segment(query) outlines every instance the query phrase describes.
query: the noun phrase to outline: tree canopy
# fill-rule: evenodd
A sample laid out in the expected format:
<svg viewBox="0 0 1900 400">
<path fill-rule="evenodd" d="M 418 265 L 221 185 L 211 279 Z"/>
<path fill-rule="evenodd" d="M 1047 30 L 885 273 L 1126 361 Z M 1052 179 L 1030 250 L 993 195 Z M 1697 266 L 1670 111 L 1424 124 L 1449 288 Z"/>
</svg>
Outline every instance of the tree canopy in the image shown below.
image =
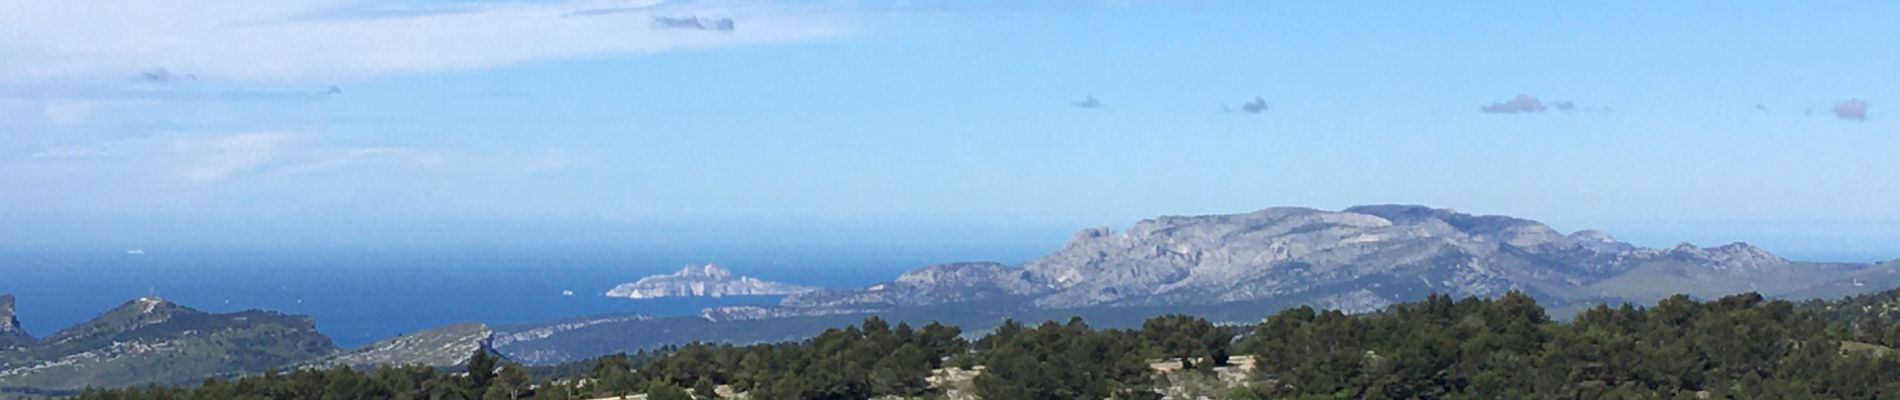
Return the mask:
<svg viewBox="0 0 1900 400">
<path fill-rule="evenodd" d="M 850 399 L 933 396 L 941 389 L 929 383 L 934 369 L 976 370 L 973 393 L 984 399 L 1152 399 L 1161 397 L 1167 384 L 1149 363 L 1178 360 L 1187 374 L 1204 374 L 1227 363 L 1230 354 L 1252 355 L 1255 367 L 1243 384 L 1220 389 L 1229 398 L 1871 398 L 1900 394 L 1900 358 L 1880 341 L 1861 341 L 1862 325 L 1890 326 L 1881 316 L 1850 312 L 1855 308 L 1801 306 L 1748 293 L 1706 302 L 1676 295 L 1651 306 L 1597 306 L 1566 323 L 1555 322 L 1528 295 L 1512 292 L 1493 299 L 1436 295 L 1363 316 L 1303 307 L 1282 310 L 1251 326 L 1224 326 L 1192 316 L 1170 315 L 1150 319 L 1136 329 L 1096 329 L 1080 319 L 1031 325 L 1009 320 L 972 343 L 957 327 L 932 323 L 919 328 L 871 317 L 856 326 L 830 329 L 803 341 L 748 345 L 696 343 L 554 367 L 527 368 L 482 351 L 473 355 L 464 369 L 447 371 L 424 367 L 383 367 L 366 371 L 346 368 L 275 371 L 232 379 L 209 379 L 193 387 L 149 387 L 84 391 L 81 400 L 158 399 L 548 399 L 592 398 L 644 393 L 651 399 L 707 399 L 729 391 L 747 393 L 751 399 Z"/>
</svg>

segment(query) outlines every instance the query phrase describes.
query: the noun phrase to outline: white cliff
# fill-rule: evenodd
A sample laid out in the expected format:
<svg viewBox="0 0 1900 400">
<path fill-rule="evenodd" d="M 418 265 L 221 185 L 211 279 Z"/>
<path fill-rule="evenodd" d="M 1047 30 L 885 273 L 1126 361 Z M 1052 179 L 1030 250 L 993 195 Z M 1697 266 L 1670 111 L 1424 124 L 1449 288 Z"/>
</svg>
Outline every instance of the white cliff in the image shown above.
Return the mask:
<svg viewBox="0 0 1900 400">
<path fill-rule="evenodd" d="M 814 291 L 816 288 L 762 280 L 750 277 L 733 275 L 730 271 L 712 264 L 702 266 L 688 266 L 674 274 L 648 276 L 635 282 L 618 285 L 604 295 L 611 297 L 623 297 L 635 299 L 647 299 L 667 297 L 708 297 L 770 295 L 784 295 Z"/>
</svg>

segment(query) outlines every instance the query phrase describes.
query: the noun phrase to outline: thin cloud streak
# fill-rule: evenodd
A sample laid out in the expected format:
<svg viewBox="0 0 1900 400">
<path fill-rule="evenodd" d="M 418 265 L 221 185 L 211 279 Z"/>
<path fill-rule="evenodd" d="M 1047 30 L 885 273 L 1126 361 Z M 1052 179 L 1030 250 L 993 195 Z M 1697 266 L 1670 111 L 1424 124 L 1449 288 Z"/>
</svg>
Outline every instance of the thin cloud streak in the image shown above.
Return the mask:
<svg viewBox="0 0 1900 400">
<path fill-rule="evenodd" d="M 662 16 L 655 16 L 651 25 L 654 29 L 665 30 L 689 30 L 731 32 L 736 27 L 734 22 L 731 18 L 705 19 L 697 17 L 688 17 L 678 18 Z"/>
<path fill-rule="evenodd" d="M 176 71 L 190 71 L 198 77 L 225 81 L 330 83 L 416 73 L 469 70 L 588 57 L 641 55 L 678 49 L 737 47 L 822 40 L 847 35 L 853 30 L 849 11 L 816 11 L 765 3 L 729 1 L 690 2 L 562 0 L 529 2 L 481 1 L 451 8 L 396 8 L 319 0 L 293 0 L 262 2 L 232 0 L 185 0 L 160 3 L 128 1 L 119 5 L 64 2 L 39 2 L 19 5 L 0 15 L 0 54 L 15 55 L 0 67 L 0 84 L 92 80 L 128 76 L 149 77 L 148 81 L 177 80 Z M 617 18 L 567 18 L 578 13 L 606 9 L 623 10 L 629 17 L 719 14 L 719 20 L 693 20 L 708 29 L 726 31 L 730 35 L 690 35 Z M 738 18 L 748 21 L 745 30 L 730 29 Z"/>
</svg>

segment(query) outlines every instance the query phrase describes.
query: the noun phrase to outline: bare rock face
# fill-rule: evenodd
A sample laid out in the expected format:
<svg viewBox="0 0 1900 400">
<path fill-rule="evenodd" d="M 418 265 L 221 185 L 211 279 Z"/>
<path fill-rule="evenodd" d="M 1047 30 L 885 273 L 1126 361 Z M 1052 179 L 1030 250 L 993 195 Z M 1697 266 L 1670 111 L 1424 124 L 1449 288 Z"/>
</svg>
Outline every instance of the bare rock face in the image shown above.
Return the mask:
<svg viewBox="0 0 1900 400">
<path fill-rule="evenodd" d="M 11 295 L 0 295 L 0 352 L 31 345 L 34 341 L 33 337 L 24 330 L 17 318 L 15 307 L 15 298 Z"/>
<path fill-rule="evenodd" d="M 744 276 L 734 276 L 730 271 L 712 264 L 702 266 L 689 266 L 673 274 L 648 276 L 635 282 L 618 285 L 605 294 L 610 297 L 623 297 L 635 299 L 647 299 L 667 297 L 710 297 L 764 295 L 784 295 L 811 291 L 815 288 L 776 282 L 766 281 Z"/>
<path fill-rule="evenodd" d="M 1013 298 L 1041 308 L 1206 304 L 1259 300 L 1288 300 L 1367 312 L 1391 303 L 1415 300 L 1433 292 L 1462 296 L 1495 296 L 1511 290 L 1524 291 L 1551 305 L 1618 298 L 1646 302 L 1665 290 L 1703 296 L 1738 291 L 1791 292 L 1861 272 L 1872 265 L 1795 263 L 1743 243 L 1707 248 L 1686 245 L 1671 249 L 1648 249 L 1621 242 L 1604 232 L 1588 230 L 1566 235 L 1536 221 L 1511 217 L 1470 215 L 1451 210 L 1407 205 L 1376 205 L 1329 211 L 1301 208 L 1271 208 L 1244 214 L 1160 217 L 1139 222 L 1122 232 L 1096 227 L 1078 232 L 1061 250 L 1014 267 L 993 263 L 962 263 L 931 266 L 905 273 L 896 280 L 860 289 L 811 292 L 787 297 L 782 308 L 833 308 L 931 305 Z"/>
<path fill-rule="evenodd" d="M 781 301 L 781 305 L 789 307 L 835 307 L 855 305 L 922 306 L 983 300 L 1017 298 L 1042 292 L 1043 288 L 1025 270 L 991 262 L 972 262 L 934 265 L 906 272 L 893 281 L 876 284 L 860 290 L 824 290 L 794 294 Z"/>
<path fill-rule="evenodd" d="M 1737 242 L 1710 248 L 1700 248 L 1691 244 L 1680 244 L 1672 249 L 1672 253 L 1692 259 L 1708 265 L 1712 268 L 1721 269 L 1738 268 L 1756 270 L 1771 268 L 1786 265 L 1790 261 L 1745 243 Z"/>
<path fill-rule="evenodd" d="M 381 366 L 400 366 L 421 365 L 435 367 L 451 367 L 464 365 L 477 350 L 488 348 L 491 331 L 486 325 L 479 323 L 460 323 L 406 334 L 333 355 L 307 364 L 308 367 L 324 368 L 346 366 L 362 369 L 369 369 Z"/>
</svg>

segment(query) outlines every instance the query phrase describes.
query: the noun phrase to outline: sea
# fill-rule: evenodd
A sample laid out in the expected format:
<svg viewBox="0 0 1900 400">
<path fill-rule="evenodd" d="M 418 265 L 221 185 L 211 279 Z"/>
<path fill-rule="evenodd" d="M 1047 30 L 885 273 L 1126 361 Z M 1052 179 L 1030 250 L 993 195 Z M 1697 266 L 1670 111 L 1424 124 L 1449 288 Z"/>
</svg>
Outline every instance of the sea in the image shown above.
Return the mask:
<svg viewBox="0 0 1900 400">
<path fill-rule="evenodd" d="M 475 321 L 498 325 L 607 314 L 640 313 L 658 316 L 695 315 L 705 306 L 777 302 L 773 296 L 636 300 L 603 296 L 611 287 L 646 276 L 674 272 L 689 264 L 716 263 L 741 275 L 821 287 L 858 287 L 891 279 L 906 269 L 947 261 L 938 254 L 904 254 L 878 253 L 789 255 L 772 253 L 705 255 L 599 254 L 588 255 L 419 253 L 307 253 L 264 251 L 169 251 L 153 249 L 114 249 L 110 251 L 0 252 L 0 294 L 16 295 L 18 317 L 29 332 L 41 338 L 138 297 L 154 295 L 201 311 L 220 312 L 261 309 L 313 316 L 320 331 L 346 349 L 404 333 L 452 323 Z"/>
</svg>

